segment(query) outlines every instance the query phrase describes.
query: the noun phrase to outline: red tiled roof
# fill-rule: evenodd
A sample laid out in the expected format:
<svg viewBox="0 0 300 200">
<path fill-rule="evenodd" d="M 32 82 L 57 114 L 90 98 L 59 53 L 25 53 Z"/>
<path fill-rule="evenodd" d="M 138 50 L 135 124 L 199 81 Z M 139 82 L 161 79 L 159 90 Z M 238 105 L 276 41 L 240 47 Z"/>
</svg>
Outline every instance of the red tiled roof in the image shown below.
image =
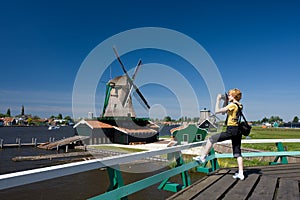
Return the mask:
<svg viewBox="0 0 300 200">
<path fill-rule="evenodd" d="M 188 125 L 183 125 L 178 127 L 177 127 L 170 130 L 171 133 L 173 134 L 175 131 L 180 130 L 187 128 Z"/>
<path fill-rule="evenodd" d="M 112 125 L 98 121 L 86 121 L 88 124 L 94 128 L 114 128 Z"/>
</svg>

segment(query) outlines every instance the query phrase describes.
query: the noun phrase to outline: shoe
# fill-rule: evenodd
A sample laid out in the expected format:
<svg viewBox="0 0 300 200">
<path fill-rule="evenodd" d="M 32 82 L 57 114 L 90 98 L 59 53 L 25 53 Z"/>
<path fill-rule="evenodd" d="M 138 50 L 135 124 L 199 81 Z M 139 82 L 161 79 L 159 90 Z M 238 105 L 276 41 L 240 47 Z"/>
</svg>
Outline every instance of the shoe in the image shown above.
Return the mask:
<svg viewBox="0 0 300 200">
<path fill-rule="evenodd" d="M 235 175 L 233 175 L 233 178 L 236 179 L 244 180 L 244 178 L 245 178 L 243 174 L 235 173 Z"/>
<path fill-rule="evenodd" d="M 197 157 L 193 157 L 193 161 L 194 160 L 200 163 L 204 163 L 206 160 L 206 156 L 195 156 Z"/>
</svg>

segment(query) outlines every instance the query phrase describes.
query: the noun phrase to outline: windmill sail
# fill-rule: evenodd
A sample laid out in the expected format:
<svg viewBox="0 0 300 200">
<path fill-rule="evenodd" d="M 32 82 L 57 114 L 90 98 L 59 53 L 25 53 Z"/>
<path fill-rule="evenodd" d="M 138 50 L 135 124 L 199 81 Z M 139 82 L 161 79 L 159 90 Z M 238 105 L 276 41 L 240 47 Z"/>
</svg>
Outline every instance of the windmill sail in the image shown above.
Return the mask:
<svg viewBox="0 0 300 200">
<path fill-rule="evenodd" d="M 129 76 L 124 65 L 121 60 L 115 48 L 113 48 L 117 58 L 125 75 L 120 76 L 116 77 L 108 82 L 107 86 L 107 90 L 105 99 L 105 103 L 102 116 L 107 117 L 136 117 L 135 111 L 134 111 L 132 103 L 132 98 L 131 93 L 138 101 L 145 109 L 149 109 L 150 107 L 148 103 L 138 88 L 134 83 L 138 71 L 142 64 L 142 62 L 140 59 L 138 62 L 133 75 L 131 79 Z"/>
<path fill-rule="evenodd" d="M 113 47 L 113 49 L 121 66 L 121 67 L 127 78 L 129 82 L 130 88 L 131 88 L 132 86 L 133 87 L 138 95 L 138 97 L 136 97 L 141 99 L 141 101 L 138 100 L 139 102 L 144 104 L 148 110 L 149 108 L 150 110 L 150 107 L 148 103 L 138 88 L 133 82 L 133 81 L 129 76 L 125 68 L 125 67 L 120 58 L 115 47 Z M 122 103 L 125 103 L 122 105 L 125 105 L 126 101 L 126 100 Z M 129 94 L 131 93 L 127 94 L 127 95 L 131 95 Z M 130 93 L 131 89 L 129 91 Z M 135 74 L 134 77 L 135 79 Z M 137 70 L 136 71 L 137 73 Z"/>
<path fill-rule="evenodd" d="M 129 99 L 131 96 L 132 91 L 133 87 L 133 85 L 129 83 L 129 89 L 130 87 L 128 94 L 127 92 L 127 96 L 124 103 L 123 102 L 123 106 L 127 104 Z M 132 77 L 132 82 L 134 81 L 138 71 L 142 63 L 141 59 L 140 59 L 135 69 L 134 73 Z"/>
</svg>

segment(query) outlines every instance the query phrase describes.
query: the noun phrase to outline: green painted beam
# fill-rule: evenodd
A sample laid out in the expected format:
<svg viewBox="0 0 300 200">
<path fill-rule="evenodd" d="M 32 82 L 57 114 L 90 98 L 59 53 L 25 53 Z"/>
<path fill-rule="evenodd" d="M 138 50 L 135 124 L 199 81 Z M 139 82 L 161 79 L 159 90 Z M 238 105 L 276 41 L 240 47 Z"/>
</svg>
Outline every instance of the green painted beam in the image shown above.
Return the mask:
<svg viewBox="0 0 300 200">
<path fill-rule="evenodd" d="M 190 176 L 189 177 L 188 171 L 183 171 L 185 172 L 181 172 L 181 176 L 182 184 L 174 183 L 172 183 L 168 181 L 170 177 L 164 180 L 158 187 L 158 189 L 165 190 L 173 192 L 177 192 L 186 187 L 190 185 L 191 185 L 191 181 Z M 177 158 L 176 161 L 176 166 L 174 167 L 178 167 L 184 165 L 185 163 L 180 152 L 174 152 L 176 153 L 168 154 L 169 159 L 170 158 L 173 157 Z"/>
<path fill-rule="evenodd" d="M 286 164 L 288 164 L 288 160 L 286 156 L 276 156 L 273 162 L 269 162 L 269 165 Z M 285 151 L 285 147 L 283 146 L 282 142 L 277 142 L 276 144 L 278 152 L 282 152 Z M 280 162 L 277 161 L 281 160 L 280 161 Z"/>
<path fill-rule="evenodd" d="M 195 161 L 191 162 L 183 165 L 160 173 L 144 179 L 124 186 L 97 196 L 90 198 L 90 200 L 100 200 L 115 199 L 119 199 L 123 197 L 127 196 L 155 184 L 175 175 L 179 174 L 184 171 L 186 171 L 199 165 L 199 163 Z"/>
</svg>

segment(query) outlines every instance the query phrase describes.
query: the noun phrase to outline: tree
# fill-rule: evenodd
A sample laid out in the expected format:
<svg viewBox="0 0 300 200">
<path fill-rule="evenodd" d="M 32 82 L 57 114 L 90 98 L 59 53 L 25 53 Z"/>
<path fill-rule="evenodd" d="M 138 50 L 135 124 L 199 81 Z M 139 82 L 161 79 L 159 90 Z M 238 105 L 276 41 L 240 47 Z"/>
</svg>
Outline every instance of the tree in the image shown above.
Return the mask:
<svg viewBox="0 0 300 200">
<path fill-rule="evenodd" d="M 265 117 L 260 121 L 263 123 L 270 121 L 269 120 L 269 119 Z"/>
<path fill-rule="evenodd" d="M 73 119 L 69 116 L 65 116 L 65 118 L 63 119 L 67 120 L 71 120 Z"/>
<path fill-rule="evenodd" d="M 63 118 L 61 113 L 59 113 L 57 117 L 57 119 L 63 119 Z"/>
<path fill-rule="evenodd" d="M 296 116 L 294 117 L 292 122 L 294 123 L 298 123 L 299 122 L 299 118 Z"/>
<path fill-rule="evenodd" d="M 193 120 L 193 122 L 199 122 L 200 118 L 198 117 L 194 117 Z"/>
<path fill-rule="evenodd" d="M 11 112 L 9 107 L 6 114 L 7 117 L 11 117 Z"/>
<path fill-rule="evenodd" d="M 21 116 L 25 115 L 24 106 L 25 105 L 22 105 L 21 114 Z"/>
<path fill-rule="evenodd" d="M 165 122 L 170 122 L 171 121 L 171 117 L 170 116 L 166 116 L 164 119 Z"/>
<path fill-rule="evenodd" d="M 282 122 L 283 120 L 278 116 L 271 116 L 271 118 L 269 120 L 270 123 L 277 122 Z"/>
</svg>

